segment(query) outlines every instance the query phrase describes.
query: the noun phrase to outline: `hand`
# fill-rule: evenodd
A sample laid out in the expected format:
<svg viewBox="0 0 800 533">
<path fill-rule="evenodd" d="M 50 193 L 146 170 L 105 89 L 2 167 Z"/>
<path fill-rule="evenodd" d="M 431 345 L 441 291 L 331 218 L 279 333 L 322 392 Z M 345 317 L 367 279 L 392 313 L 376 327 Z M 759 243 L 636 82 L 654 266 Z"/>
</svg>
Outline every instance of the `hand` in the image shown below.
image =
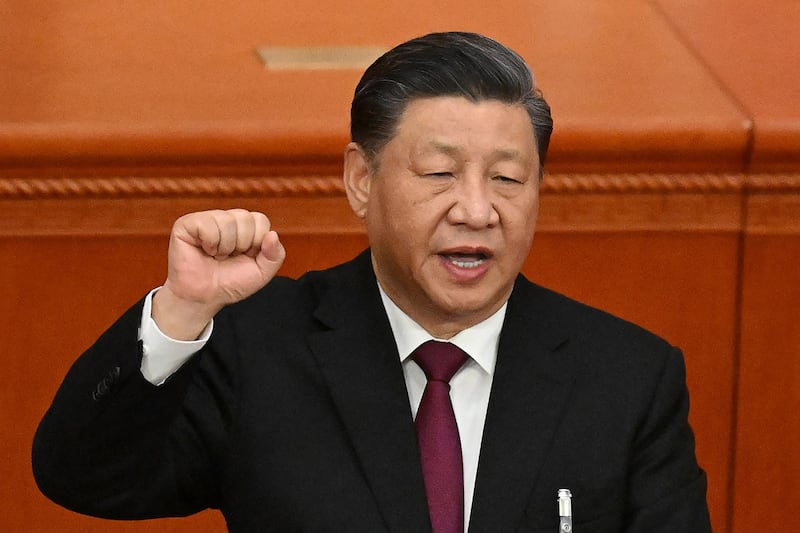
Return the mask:
<svg viewBox="0 0 800 533">
<path fill-rule="evenodd" d="M 264 214 L 239 209 L 225 211 L 217 210 L 187 214 L 174 223 L 170 239 L 168 258 L 168 277 L 162 288 L 154 295 L 152 316 L 163 333 L 177 340 L 191 340 L 197 337 L 215 314 L 225 306 L 248 297 L 263 287 L 275 276 L 285 257 L 285 252 L 276 232 L 270 230 L 270 222 Z"/>
</svg>

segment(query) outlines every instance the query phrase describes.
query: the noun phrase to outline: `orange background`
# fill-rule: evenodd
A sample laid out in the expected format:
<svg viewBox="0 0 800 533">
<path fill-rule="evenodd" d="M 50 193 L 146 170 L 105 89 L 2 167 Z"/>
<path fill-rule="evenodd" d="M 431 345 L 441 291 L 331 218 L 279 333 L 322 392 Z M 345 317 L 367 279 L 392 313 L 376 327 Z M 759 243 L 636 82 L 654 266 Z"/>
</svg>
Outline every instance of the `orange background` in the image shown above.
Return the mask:
<svg viewBox="0 0 800 533">
<path fill-rule="evenodd" d="M 172 220 L 187 210 L 239 206 L 268 212 L 290 254 L 282 273 L 293 276 L 352 257 L 367 244 L 361 226 L 349 212 L 339 181 L 351 93 L 360 74 L 357 70 L 270 71 L 253 51 L 260 46 L 379 46 L 385 48 L 428 31 L 459 29 L 483 32 L 515 48 L 529 61 L 553 109 L 556 125 L 543 192 L 539 230 L 525 272 L 534 280 L 649 327 L 685 350 L 699 460 L 709 475 L 709 500 L 715 532 L 782 531 L 785 518 L 774 506 L 800 501 L 800 417 L 800 268 L 800 57 L 800 5 L 793 0 L 754 0 L 464 1 L 382 3 L 366 1 L 220 2 L 177 0 L 140 2 L 7 0 L 0 7 L 0 304 L 5 386 L 0 389 L 0 525 L 4 531 L 224 531 L 222 517 L 211 511 L 186 519 L 114 523 L 69 513 L 46 500 L 37 490 L 30 471 L 30 446 L 34 430 L 69 365 L 117 315 L 164 278 L 166 240 Z"/>
</svg>

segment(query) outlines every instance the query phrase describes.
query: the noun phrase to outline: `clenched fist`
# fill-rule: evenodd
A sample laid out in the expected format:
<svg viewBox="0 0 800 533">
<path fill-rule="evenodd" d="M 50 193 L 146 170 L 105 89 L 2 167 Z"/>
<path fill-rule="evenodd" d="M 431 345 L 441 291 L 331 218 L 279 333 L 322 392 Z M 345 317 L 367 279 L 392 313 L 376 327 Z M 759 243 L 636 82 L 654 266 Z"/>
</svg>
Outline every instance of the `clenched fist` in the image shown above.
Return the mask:
<svg viewBox="0 0 800 533">
<path fill-rule="evenodd" d="M 276 233 L 270 229 L 270 222 L 264 214 L 240 209 L 216 210 L 187 214 L 176 221 L 171 232 L 168 256 L 168 274 L 166 282 L 153 298 L 152 316 L 161 331 L 174 339 L 189 340 L 196 338 L 217 312 L 227 305 L 246 298 L 264 286 L 275 276 L 285 257 L 285 251 Z"/>
</svg>

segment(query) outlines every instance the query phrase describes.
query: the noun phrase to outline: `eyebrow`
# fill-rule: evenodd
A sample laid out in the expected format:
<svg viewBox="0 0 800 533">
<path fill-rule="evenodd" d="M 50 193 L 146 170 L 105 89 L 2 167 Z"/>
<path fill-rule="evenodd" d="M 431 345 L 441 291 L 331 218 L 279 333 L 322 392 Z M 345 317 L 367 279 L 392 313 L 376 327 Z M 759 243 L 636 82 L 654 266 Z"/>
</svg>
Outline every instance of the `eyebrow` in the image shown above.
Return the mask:
<svg viewBox="0 0 800 533">
<path fill-rule="evenodd" d="M 432 151 L 444 154 L 453 157 L 459 154 L 459 149 L 452 145 L 438 141 L 433 141 L 422 151 L 427 153 L 432 147 Z M 495 161 L 515 161 L 520 162 L 524 159 L 520 151 L 513 149 L 497 149 L 492 154 Z"/>
</svg>

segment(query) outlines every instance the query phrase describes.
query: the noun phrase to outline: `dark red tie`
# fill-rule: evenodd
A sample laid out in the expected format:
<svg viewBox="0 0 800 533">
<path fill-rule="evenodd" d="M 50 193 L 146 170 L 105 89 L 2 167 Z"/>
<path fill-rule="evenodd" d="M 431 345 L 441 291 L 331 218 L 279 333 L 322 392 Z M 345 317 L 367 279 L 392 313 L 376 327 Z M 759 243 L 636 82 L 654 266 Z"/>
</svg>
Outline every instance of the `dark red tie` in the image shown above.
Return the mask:
<svg viewBox="0 0 800 533">
<path fill-rule="evenodd" d="M 433 533 L 463 533 L 464 521 L 464 509 L 463 466 L 460 439 L 449 392 L 450 388 L 449 381 L 467 359 L 467 354 L 453 344 L 429 340 L 414 351 L 413 358 L 424 371 L 428 381 L 424 391 L 415 421 L 421 457 L 421 461 Z"/>
</svg>

